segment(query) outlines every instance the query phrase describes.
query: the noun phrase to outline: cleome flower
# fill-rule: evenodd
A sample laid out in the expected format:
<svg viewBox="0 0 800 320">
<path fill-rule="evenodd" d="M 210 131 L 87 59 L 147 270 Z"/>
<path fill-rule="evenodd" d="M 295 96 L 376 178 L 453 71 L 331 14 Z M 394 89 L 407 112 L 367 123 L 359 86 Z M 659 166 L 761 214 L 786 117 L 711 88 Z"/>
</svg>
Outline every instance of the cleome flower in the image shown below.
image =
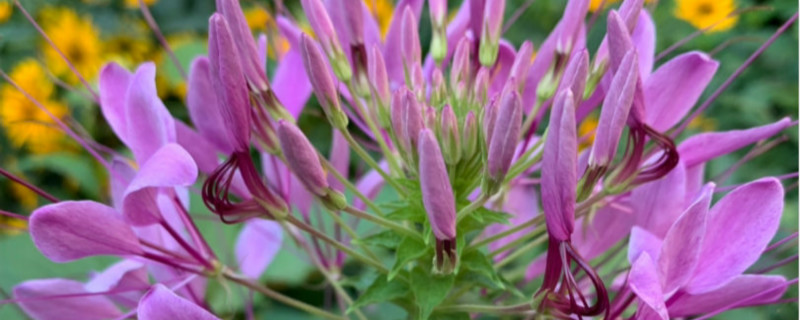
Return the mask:
<svg viewBox="0 0 800 320">
<path fill-rule="evenodd" d="M 797 123 L 787 118 L 760 127 L 688 135 L 684 131 L 744 69 L 797 19 L 796 13 L 705 102 L 697 104 L 720 64 L 704 52 L 683 52 L 662 63 L 655 51 L 655 26 L 642 0 L 626 0 L 605 11 L 585 0 L 568 1 L 558 23 L 541 44 L 525 41 L 517 46 L 503 38 L 507 2 L 472 0 L 450 7 L 446 1 L 427 1 L 429 15 L 423 15 L 423 0 L 397 1 L 384 37 L 377 2 L 305 0 L 299 2 L 313 31 L 313 37 L 282 11 L 272 17 L 289 46 L 272 74 L 267 73 L 268 40 L 254 37 L 238 0 L 216 0 L 216 11 L 209 18 L 208 56 L 195 56 L 188 74 L 186 102 L 191 125 L 173 117 L 156 93 L 156 65 L 147 62 L 130 71 L 115 63 L 106 64 L 99 73 L 97 100 L 105 121 L 129 151 L 130 157 L 101 147 L 50 112 L 47 117 L 109 170 L 111 204 L 88 200 L 61 200 L 3 169 L 0 173 L 51 202 L 26 215 L 0 211 L 9 218 L 28 220 L 31 238 L 40 252 L 57 264 L 98 255 L 119 257 L 120 261 L 87 279 L 36 279 L 15 286 L 13 302 L 35 319 L 77 318 L 214 319 L 228 315 L 206 303 L 208 284 L 234 285 L 323 319 L 376 318 L 386 316 L 364 306 L 391 302 L 413 319 L 490 315 L 539 318 L 667 319 L 681 317 L 709 317 L 734 308 L 777 303 L 795 280 L 765 273 L 797 257 L 754 271 L 748 269 L 764 255 L 797 235 L 771 243 L 781 219 L 785 190 L 780 180 L 798 176 L 764 177 L 742 185 L 720 186 L 703 178 L 708 161 L 771 138 Z M 273 289 L 258 280 L 281 248 L 285 236 L 317 271 L 336 298 L 336 306 L 316 307 Z M 228 228 L 241 228 L 231 255 L 213 251 L 197 224 L 193 196 Z M 330 152 L 322 154 L 300 120 L 313 92 L 331 132 Z M 3 77 L 43 112 L 50 108 L 3 72 Z M 591 10 L 605 19 L 604 29 L 595 31 L 587 19 Z M 587 47 L 586 36 L 593 31 L 604 35 L 597 49 Z M 420 37 L 420 25 L 431 25 L 431 37 Z M 240 312 L 254 318 L 253 304 L 245 304 Z M 773 140 L 754 149 L 756 154 L 778 143 Z"/>
</svg>

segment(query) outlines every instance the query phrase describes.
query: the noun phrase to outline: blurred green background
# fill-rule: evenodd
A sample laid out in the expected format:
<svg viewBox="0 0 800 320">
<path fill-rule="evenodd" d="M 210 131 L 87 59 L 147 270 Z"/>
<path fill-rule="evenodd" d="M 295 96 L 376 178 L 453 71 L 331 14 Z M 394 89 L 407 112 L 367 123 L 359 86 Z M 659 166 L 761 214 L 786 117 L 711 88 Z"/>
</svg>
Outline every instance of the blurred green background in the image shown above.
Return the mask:
<svg viewBox="0 0 800 320">
<path fill-rule="evenodd" d="M 183 78 L 143 20 L 135 0 L 100 0 L 64 1 L 27 0 L 22 3 L 54 41 L 71 59 L 92 85 L 96 85 L 97 73 L 105 61 L 114 60 L 131 69 L 145 61 L 154 61 L 158 66 L 158 91 L 174 116 L 189 121 L 183 100 L 186 90 Z M 0 82 L 0 167 L 19 175 L 63 199 L 91 199 L 108 202 L 106 173 L 88 154 L 56 128 L 51 120 L 5 82 Z M 0 0 L 0 67 L 34 97 L 66 122 L 79 123 L 96 141 L 115 149 L 123 148 L 80 83 L 13 4 Z M 754 1 L 648 0 L 646 5 L 652 14 L 657 28 L 657 53 L 693 33 L 708 21 L 685 16 L 703 3 L 712 3 L 711 9 L 724 16 L 733 9 L 753 8 L 734 20 L 727 21 L 722 29 L 701 34 L 669 56 L 696 49 L 708 52 L 722 64 L 704 97 L 708 96 L 798 8 L 795 1 Z M 704 115 L 690 126 L 690 132 L 740 129 L 766 124 L 787 116 L 798 119 L 798 34 L 796 24 L 746 70 Z M 66 264 L 52 264 L 35 250 L 21 221 L 0 218 L 0 300 L 5 299 L 14 284 L 27 279 L 58 276 L 85 279 L 89 270 L 99 270 L 115 259 L 88 259 Z M 154 17 L 185 70 L 194 56 L 205 53 L 207 20 L 214 9 L 214 1 L 164 0 L 146 0 Z M 271 286 L 287 294 L 317 305 L 326 304 L 326 297 L 313 288 L 322 281 L 294 251 L 287 249 L 280 253 L 265 277 Z M 783 133 L 785 141 L 765 154 L 746 163 L 721 185 L 735 184 L 770 175 L 798 172 L 798 130 L 795 126 Z M 527 38 L 537 47 L 560 17 L 565 1 L 540 0 L 532 2 L 504 36 L 517 45 Z M 275 2 L 241 0 L 253 32 L 263 32 L 271 36 L 270 70 L 274 70 L 274 62 L 289 46 L 278 38 L 273 19 Z M 25 214 L 45 203 L 30 191 L 0 178 L 0 209 Z M 727 312 L 717 319 L 797 319 L 797 303 Z M 798 229 L 797 178 L 784 181 L 788 191 L 782 225 L 777 238 L 785 237 Z M 317 108 L 311 108 L 299 121 L 319 147 L 327 148 L 330 130 Z M 224 252 L 229 252 L 238 227 L 220 225 L 212 221 L 202 221 L 212 242 Z M 708 179 L 716 177 L 747 153 L 746 149 L 711 162 L 707 170 Z M 366 0 L 372 7 L 382 27 L 387 27 L 393 5 L 391 0 Z M 256 310 L 269 310 L 271 318 L 296 318 L 298 314 L 260 299 Z M 764 258 L 753 270 L 796 254 L 797 246 L 794 240 L 786 248 Z M 605 29 L 602 13 L 588 37 L 590 52 L 597 48 Z M 13 305 L 0 305 L 0 319 L 16 319 L 22 317 Z M 430 26 L 426 10 L 420 25 L 424 50 L 430 38 Z M 797 260 L 773 272 L 797 278 Z M 298 1 L 286 1 L 285 5 L 298 21 L 304 21 Z M 506 19 L 529 1 L 508 0 Z M 216 296 L 213 303 L 233 310 L 236 306 Z M 788 297 L 797 297 L 797 286 L 792 286 Z M 451 11 L 455 11 L 457 1 L 450 1 Z M 192 208 L 203 208 L 198 201 Z"/>
</svg>

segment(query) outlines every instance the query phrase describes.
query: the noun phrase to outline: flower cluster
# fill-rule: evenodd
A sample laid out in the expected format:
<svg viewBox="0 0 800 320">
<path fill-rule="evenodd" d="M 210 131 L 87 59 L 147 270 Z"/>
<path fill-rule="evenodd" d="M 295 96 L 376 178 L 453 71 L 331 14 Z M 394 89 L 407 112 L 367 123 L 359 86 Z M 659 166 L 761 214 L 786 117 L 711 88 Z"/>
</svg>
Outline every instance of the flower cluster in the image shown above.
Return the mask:
<svg viewBox="0 0 800 320">
<path fill-rule="evenodd" d="M 684 129 L 724 88 L 696 108 L 699 99 L 720 64 L 702 51 L 682 53 L 655 68 L 655 26 L 641 0 L 627 0 L 608 12 L 602 43 L 592 54 L 587 48 L 589 0 L 569 0 L 558 24 L 536 50 L 528 40 L 517 47 L 503 39 L 505 0 L 466 0 L 449 20 L 447 0 L 427 1 L 432 36 L 428 54 L 423 57 L 419 27 L 424 1 L 399 1 L 384 37 L 368 6 L 359 0 L 300 2 L 315 36 L 306 33 L 288 16 L 274 18 L 288 46 L 271 78 L 266 71 L 267 37 L 254 38 L 238 0 L 216 0 L 217 10 L 209 19 L 208 55 L 195 58 L 189 71 L 186 102 L 192 126 L 172 116 L 157 95 L 154 64 L 144 63 L 132 72 L 115 63 L 107 64 L 99 74 L 99 104 L 105 120 L 130 151 L 132 158 L 103 149 L 62 122 L 58 124 L 109 170 L 112 205 L 89 201 L 60 201 L 34 186 L 28 186 L 54 203 L 36 209 L 29 218 L 31 236 L 40 252 L 56 263 L 98 255 L 119 256 L 122 260 L 84 282 L 61 278 L 27 281 L 15 287 L 13 300 L 35 319 L 79 318 L 216 319 L 204 298 L 208 282 L 231 282 L 324 319 L 375 318 L 365 306 L 391 301 L 416 319 L 482 314 L 528 315 L 568 319 L 585 317 L 655 319 L 712 315 L 738 307 L 777 303 L 794 280 L 749 268 L 783 241 L 771 246 L 783 209 L 784 188 L 779 178 L 767 177 L 741 185 L 719 187 L 703 180 L 706 162 L 777 134 L 796 123 L 787 119 L 755 128 L 684 136 Z M 338 298 L 339 308 L 321 309 L 278 293 L 257 281 L 280 248 L 284 234 L 303 250 Z M 236 264 L 224 263 L 196 225 L 190 198 L 200 197 L 206 208 L 226 224 L 244 224 L 235 247 Z M 296 123 L 313 92 L 331 129 L 331 154 L 322 155 Z M 354 282 L 345 265 L 363 266 L 377 273 L 364 287 L 344 288 Z M 599 114 L 593 140 L 583 148 L 578 128 L 592 114 Z M 351 150 L 370 168 L 363 174 L 349 173 Z M 764 47 L 797 19 L 796 13 Z M 714 194 L 728 192 L 713 204 Z"/>
</svg>

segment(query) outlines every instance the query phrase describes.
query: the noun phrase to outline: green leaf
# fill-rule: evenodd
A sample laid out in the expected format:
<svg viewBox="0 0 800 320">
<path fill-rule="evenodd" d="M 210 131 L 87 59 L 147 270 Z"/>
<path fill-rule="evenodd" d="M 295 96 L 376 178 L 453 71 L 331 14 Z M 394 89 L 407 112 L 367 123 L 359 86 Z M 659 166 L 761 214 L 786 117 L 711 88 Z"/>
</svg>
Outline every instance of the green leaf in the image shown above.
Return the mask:
<svg viewBox="0 0 800 320">
<path fill-rule="evenodd" d="M 366 244 L 371 246 L 382 247 L 389 249 L 393 249 L 397 247 L 403 239 L 403 237 L 397 233 L 392 230 L 387 230 L 382 232 L 376 233 L 366 237 L 353 242 L 361 243 Z"/>
<path fill-rule="evenodd" d="M 359 307 L 375 303 L 389 301 L 407 296 L 410 293 L 409 288 L 407 283 L 399 279 L 395 279 L 391 281 L 386 279 L 386 277 L 377 277 L 373 283 L 364 291 L 347 311 L 349 313 Z"/>
<path fill-rule="evenodd" d="M 432 318 L 438 320 L 470 320 L 472 319 L 469 314 L 469 313 L 464 312 L 452 313 L 442 313 L 437 312 L 433 313 Z"/>
<path fill-rule="evenodd" d="M 429 249 L 423 242 L 411 237 L 404 237 L 404 238 L 398 247 L 396 254 L 396 260 L 388 276 L 388 280 L 392 280 L 407 263 L 415 259 L 422 257 L 428 253 Z"/>
<path fill-rule="evenodd" d="M 400 207 L 389 213 L 386 216 L 387 219 L 395 221 L 409 221 L 413 222 L 422 223 L 426 222 L 427 217 L 426 217 L 424 209 L 420 206 L 420 207 L 412 205 L 407 204 L 404 206 Z"/>
<path fill-rule="evenodd" d="M 461 257 L 461 261 L 460 268 L 474 272 L 487 278 L 493 286 L 493 288 L 504 289 L 505 285 L 502 280 L 498 275 L 490 259 L 478 250 L 472 250 Z"/>
<path fill-rule="evenodd" d="M 36 156 L 30 156 L 21 161 L 19 167 L 20 170 L 27 171 L 41 168 L 54 171 L 66 177 L 74 180 L 78 185 L 78 187 L 90 197 L 95 199 L 100 197 L 100 189 L 99 180 L 96 173 L 91 166 L 92 161 L 86 159 L 86 157 L 77 154 L 63 153 L 52 154 Z"/>
<path fill-rule="evenodd" d="M 426 270 L 420 267 L 416 267 L 410 274 L 411 282 L 411 289 L 414 294 L 415 299 L 418 309 L 418 319 L 424 320 L 428 319 L 435 307 L 437 306 L 446 298 L 452 287 L 454 282 L 454 275 L 433 275 L 430 270 Z"/>
<path fill-rule="evenodd" d="M 504 212 L 496 211 L 488 209 L 482 207 L 475 210 L 473 214 L 478 217 L 485 222 L 492 223 L 496 223 L 508 225 L 510 224 L 509 219 L 513 216 Z"/>
</svg>

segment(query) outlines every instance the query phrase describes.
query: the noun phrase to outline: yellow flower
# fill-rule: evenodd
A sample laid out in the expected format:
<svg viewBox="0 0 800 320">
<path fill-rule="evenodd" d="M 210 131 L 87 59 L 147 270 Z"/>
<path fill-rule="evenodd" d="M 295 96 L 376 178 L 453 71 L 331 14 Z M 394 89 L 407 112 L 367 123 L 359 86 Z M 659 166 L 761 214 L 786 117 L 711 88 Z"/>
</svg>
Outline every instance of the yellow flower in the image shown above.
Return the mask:
<svg viewBox="0 0 800 320">
<path fill-rule="evenodd" d="M 689 23 L 698 29 L 703 29 L 715 25 L 707 32 L 716 32 L 728 30 L 734 26 L 738 20 L 738 16 L 727 17 L 737 9 L 734 0 L 676 0 L 676 7 L 674 13 L 676 17 Z"/>
<path fill-rule="evenodd" d="M 0 106 L 0 122 L 3 126 L 11 143 L 17 147 L 26 146 L 32 153 L 49 153 L 62 148 L 63 134 L 55 125 L 53 121 L 45 112 L 41 110 L 29 99 L 10 84 L 5 83 L 0 91 L 1 95 Z M 50 99 L 55 87 L 48 79 L 44 69 L 34 59 L 25 59 L 11 71 L 10 76 L 18 85 L 57 117 L 61 118 L 67 114 L 67 108 L 62 104 Z"/>
<path fill-rule="evenodd" d="M 11 192 L 16 199 L 18 200 L 21 207 L 27 210 L 31 210 L 36 208 L 38 204 L 38 195 L 25 186 L 21 184 L 17 183 L 11 183 Z M 16 220 L 15 218 L 11 221 Z"/>
<path fill-rule="evenodd" d="M 249 8 L 244 11 L 245 18 L 250 29 L 254 31 L 266 31 L 269 25 L 273 23 L 272 17 L 268 11 L 264 8 L 260 6 L 255 6 L 250 8 Z"/>
<path fill-rule="evenodd" d="M 716 120 L 702 115 L 698 115 L 698 116 L 691 120 L 688 127 L 692 129 L 698 130 L 703 132 L 714 131 L 717 126 Z"/>
<path fill-rule="evenodd" d="M 42 26 L 54 43 L 67 57 L 79 72 L 89 80 L 95 78 L 103 62 L 101 58 L 102 51 L 99 33 L 88 16 L 80 16 L 72 10 L 64 8 L 44 8 L 41 15 Z M 78 82 L 78 78 L 72 72 L 55 49 L 46 43 L 42 43 L 45 62 L 48 68 L 55 74 L 66 79 L 73 84 Z"/>
<path fill-rule="evenodd" d="M 381 33 L 382 37 L 385 37 L 392 20 L 394 8 L 391 0 L 363 0 L 378 23 Z"/>
<path fill-rule="evenodd" d="M 0 216 L 0 234 L 9 235 L 15 235 L 20 234 L 27 229 L 27 223 L 26 221 L 5 216 Z"/>
<path fill-rule="evenodd" d="M 598 120 L 597 116 L 593 115 L 589 115 L 580 125 L 578 129 L 578 136 L 580 144 L 578 149 L 582 150 L 589 147 L 593 144 L 595 137 L 598 124 Z"/>
<path fill-rule="evenodd" d="M 139 6 L 139 1 L 137 0 L 125 0 L 125 6 L 129 8 L 138 8 Z M 144 0 L 145 5 L 150 6 L 156 3 L 159 0 Z"/>
<path fill-rule="evenodd" d="M 1 2 L 0 0 L 0 23 L 2 23 L 8 20 L 11 16 L 13 12 L 13 5 L 10 1 L 6 0 L 2 0 Z"/>
<path fill-rule="evenodd" d="M 591 0 L 589 7 L 589 11 L 592 12 L 596 11 L 600 6 L 603 1 L 604 0 Z M 603 3 L 603 9 L 607 9 L 612 5 L 620 1 L 618 0 L 605 0 L 605 3 Z"/>
</svg>

